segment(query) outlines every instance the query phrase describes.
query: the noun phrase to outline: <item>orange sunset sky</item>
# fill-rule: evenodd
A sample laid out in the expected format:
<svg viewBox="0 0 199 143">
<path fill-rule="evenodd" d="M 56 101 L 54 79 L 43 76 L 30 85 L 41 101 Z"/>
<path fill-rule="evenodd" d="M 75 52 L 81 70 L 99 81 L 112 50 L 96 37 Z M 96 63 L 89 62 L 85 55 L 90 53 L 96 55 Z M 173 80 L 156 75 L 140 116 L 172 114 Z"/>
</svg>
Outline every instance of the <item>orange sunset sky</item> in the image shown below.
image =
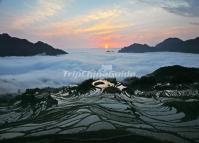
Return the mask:
<svg viewBox="0 0 199 143">
<path fill-rule="evenodd" d="M 33 42 L 41 40 L 50 44 L 57 48 L 61 48 L 65 49 L 70 48 L 120 48 L 131 44 L 135 42 L 146 43 L 153 45 L 162 40 L 169 37 L 178 37 L 185 40 L 186 39 L 197 37 L 199 32 L 199 0 L 116 0 L 33 0 L 0 0 L 0 29 L 1 33 L 8 33 L 12 36 L 28 39 Z"/>
</svg>

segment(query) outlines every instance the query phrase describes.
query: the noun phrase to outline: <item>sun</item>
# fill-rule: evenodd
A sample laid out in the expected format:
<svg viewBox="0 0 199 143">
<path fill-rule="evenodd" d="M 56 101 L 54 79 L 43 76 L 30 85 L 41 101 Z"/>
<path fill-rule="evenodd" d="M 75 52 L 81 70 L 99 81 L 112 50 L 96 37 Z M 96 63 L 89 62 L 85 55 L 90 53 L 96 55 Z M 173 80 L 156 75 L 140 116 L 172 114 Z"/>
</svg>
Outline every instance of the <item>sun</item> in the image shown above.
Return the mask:
<svg viewBox="0 0 199 143">
<path fill-rule="evenodd" d="M 106 43 L 104 46 L 105 49 L 108 49 L 109 47 L 110 46 Z"/>
</svg>

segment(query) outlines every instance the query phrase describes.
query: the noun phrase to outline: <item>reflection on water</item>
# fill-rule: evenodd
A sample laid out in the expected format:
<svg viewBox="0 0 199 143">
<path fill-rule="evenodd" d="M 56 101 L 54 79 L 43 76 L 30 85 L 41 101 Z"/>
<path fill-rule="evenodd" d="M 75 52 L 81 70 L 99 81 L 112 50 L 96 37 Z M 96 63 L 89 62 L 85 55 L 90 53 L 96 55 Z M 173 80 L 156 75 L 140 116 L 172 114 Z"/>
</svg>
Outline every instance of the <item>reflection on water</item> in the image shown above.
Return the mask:
<svg viewBox="0 0 199 143">
<path fill-rule="evenodd" d="M 169 97 L 159 97 L 157 98 L 153 97 L 149 98 L 126 94 L 125 90 L 120 93 L 106 93 L 104 87 L 108 86 L 121 87 L 119 83 L 114 84 L 104 80 L 92 82 L 95 88 L 87 92 L 80 95 L 70 94 L 76 92 L 71 89 L 64 89 L 66 90 L 51 94 L 52 99 L 41 94 L 36 93 L 38 101 L 32 99 L 30 104 L 24 104 L 24 102 L 20 100 L 9 106 L 0 105 L 0 119 L 1 123 L 0 128 L 0 139 L 11 139 L 17 137 L 25 137 L 26 139 L 34 137 L 50 135 L 57 136 L 57 138 L 66 138 L 77 141 L 79 140 L 83 141 L 94 140 L 102 141 L 119 139 L 124 136 L 123 140 L 127 139 L 133 136 L 135 140 L 133 141 L 142 142 L 138 138 L 145 139 L 150 138 L 151 141 L 174 142 L 180 143 L 183 142 L 199 142 L 199 117 L 197 112 L 194 112 L 199 109 L 199 101 L 196 99 L 184 99 Z M 79 134 L 79 136 L 66 136 L 69 134 Z M 53 102 L 55 98 L 57 102 Z M 85 135 L 80 135 L 81 133 Z"/>
</svg>

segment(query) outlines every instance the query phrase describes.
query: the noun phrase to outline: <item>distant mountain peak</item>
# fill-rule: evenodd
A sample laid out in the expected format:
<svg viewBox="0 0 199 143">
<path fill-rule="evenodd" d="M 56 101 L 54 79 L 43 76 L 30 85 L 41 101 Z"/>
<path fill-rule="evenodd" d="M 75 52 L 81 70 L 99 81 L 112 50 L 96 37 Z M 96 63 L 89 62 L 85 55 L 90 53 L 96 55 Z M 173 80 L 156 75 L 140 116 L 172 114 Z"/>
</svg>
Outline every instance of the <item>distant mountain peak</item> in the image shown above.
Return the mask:
<svg viewBox="0 0 199 143">
<path fill-rule="evenodd" d="M 68 53 L 60 49 L 56 49 L 46 43 L 39 41 L 35 43 L 29 42 L 29 41 L 25 39 L 21 39 L 13 37 L 6 33 L 2 33 L 4 34 L 0 34 L 0 56 L 27 56 L 40 55 L 44 53 L 47 55 L 57 55 L 66 54 Z"/>
<path fill-rule="evenodd" d="M 38 41 L 34 44 L 44 44 L 44 42 L 40 41 Z"/>
<path fill-rule="evenodd" d="M 161 42 L 162 43 L 167 43 L 165 42 L 170 43 L 175 43 L 182 42 L 184 41 L 178 38 L 168 38 L 164 40 Z M 157 45 L 158 45 L 158 44 L 157 43 Z M 159 44 L 160 44 L 160 43 L 159 43 Z"/>
<path fill-rule="evenodd" d="M 183 42 L 184 41 L 178 38 L 168 38 L 166 39 L 160 43 L 156 45 L 156 48 L 167 48 L 165 47 L 170 48 L 174 45 L 175 45 L 179 44 Z"/>
<path fill-rule="evenodd" d="M 146 44 L 134 43 L 128 47 L 151 47 Z"/>
<path fill-rule="evenodd" d="M 47 45 L 50 46 L 50 45 L 41 41 L 36 42 L 34 45 L 41 46 Z M 51 45 L 51 47 L 52 47 L 52 46 Z"/>
<path fill-rule="evenodd" d="M 143 44 L 135 43 L 127 47 L 122 48 L 124 49 L 119 50 L 119 52 L 128 52 L 130 50 L 134 51 L 136 53 L 145 52 L 151 49 L 151 47 L 146 44 Z"/>
<path fill-rule="evenodd" d="M 7 33 L 4 33 L 0 34 L 0 36 L 5 37 L 12 37 Z"/>
<path fill-rule="evenodd" d="M 134 43 L 134 44 L 131 45 L 135 46 L 149 46 L 146 44 Z"/>
<path fill-rule="evenodd" d="M 172 41 L 170 40 L 175 41 L 184 41 L 179 38 L 175 37 L 170 37 L 172 38 L 168 38 L 163 41 Z"/>
<path fill-rule="evenodd" d="M 199 37 L 185 41 L 182 40 L 178 38 L 174 37 L 175 38 L 168 38 L 164 40 L 155 46 L 156 47 L 151 47 L 145 44 L 144 45 L 142 44 L 135 43 L 127 47 L 122 48 L 119 52 L 124 53 L 135 53 L 152 52 L 175 52 L 192 53 L 199 53 Z"/>
</svg>

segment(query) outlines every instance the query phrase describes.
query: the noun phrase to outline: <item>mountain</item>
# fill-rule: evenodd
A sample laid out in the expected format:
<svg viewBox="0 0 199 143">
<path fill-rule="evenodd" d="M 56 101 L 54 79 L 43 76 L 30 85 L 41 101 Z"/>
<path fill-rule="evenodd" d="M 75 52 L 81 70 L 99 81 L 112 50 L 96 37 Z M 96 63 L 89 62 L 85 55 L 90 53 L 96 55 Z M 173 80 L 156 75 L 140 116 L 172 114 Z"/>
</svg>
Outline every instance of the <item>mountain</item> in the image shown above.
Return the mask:
<svg viewBox="0 0 199 143">
<path fill-rule="evenodd" d="M 66 54 L 68 53 L 64 51 L 59 49 L 56 49 L 49 45 L 40 41 L 39 41 L 36 43 L 32 43 L 25 39 L 20 39 L 15 37 L 11 37 L 10 35 L 3 33 L 5 34 L 0 34 L 0 56 L 31 56 L 40 54 L 51 55 L 57 55 Z"/>
<path fill-rule="evenodd" d="M 199 37 L 196 38 L 185 41 L 184 41 L 178 38 L 169 38 L 161 42 L 154 47 L 149 46 L 145 44 L 133 44 L 127 47 L 125 47 L 119 50 L 120 53 L 135 53 L 152 52 L 175 52 L 192 53 L 199 53 Z"/>
<path fill-rule="evenodd" d="M 164 50 L 169 51 L 174 51 L 178 50 L 178 49 L 181 45 L 182 43 L 183 45 L 183 41 L 181 39 L 177 38 L 169 38 L 167 39 L 162 42 L 158 44 L 157 44 L 155 48 L 157 48 L 161 51 L 166 51 Z"/>
<path fill-rule="evenodd" d="M 128 53 L 129 52 L 138 53 L 149 52 L 153 50 L 153 48 L 145 44 L 141 44 L 135 43 L 127 47 L 122 48 L 124 49 L 119 50 L 119 52 Z"/>
<path fill-rule="evenodd" d="M 0 143 L 54 143 L 58 142 L 67 143 L 114 143 L 118 142 L 133 143 L 144 143 L 148 142 L 157 143 L 198 143 L 198 136 L 199 130 L 198 126 L 199 120 L 199 69 L 195 68 L 183 67 L 175 64 L 174 66 L 162 67 L 158 69 L 150 74 L 140 77 L 134 77 L 120 81 L 113 79 L 89 79 L 75 86 L 66 86 L 58 88 L 42 88 L 28 89 L 23 93 L 17 96 L 10 98 L 10 94 L 7 99 L 0 97 Z"/>
</svg>

